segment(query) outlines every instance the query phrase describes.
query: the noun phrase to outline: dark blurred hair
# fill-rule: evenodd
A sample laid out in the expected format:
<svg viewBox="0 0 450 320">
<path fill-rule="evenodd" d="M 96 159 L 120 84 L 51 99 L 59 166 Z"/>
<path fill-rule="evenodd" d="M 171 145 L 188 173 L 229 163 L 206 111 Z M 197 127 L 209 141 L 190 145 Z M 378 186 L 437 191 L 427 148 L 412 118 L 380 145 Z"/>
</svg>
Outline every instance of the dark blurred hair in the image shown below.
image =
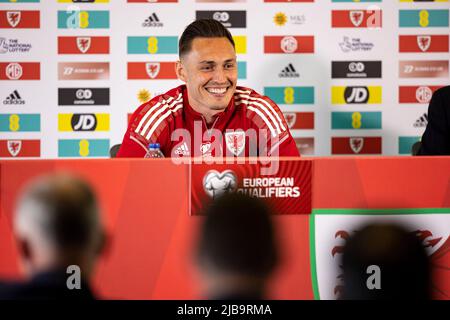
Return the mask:
<svg viewBox="0 0 450 320">
<path fill-rule="evenodd" d="M 200 232 L 197 255 L 199 263 L 213 268 L 213 270 L 244 275 L 265 277 L 271 273 L 278 261 L 278 255 L 274 228 L 271 218 L 271 213 L 266 205 L 259 199 L 236 193 L 226 194 L 212 202 L 205 212 L 206 216 Z"/>
<path fill-rule="evenodd" d="M 187 26 L 180 38 L 179 43 L 179 55 L 180 57 L 187 53 L 191 50 L 192 41 L 196 38 L 210 38 L 223 37 L 227 38 L 235 48 L 235 44 L 231 34 L 226 27 L 225 27 L 219 22 L 213 19 L 201 19 L 193 22 Z"/>
<path fill-rule="evenodd" d="M 406 231 L 403 227 L 393 224 L 372 224 L 366 226 L 349 238 L 344 248 L 342 262 L 344 273 L 344 287 L 342 299 L 429 299 L 431 286 L 430 265 L 429 258 L 421 241 L 414 233 Z M 381 289 L 368 290 L 366 283 L 371 274 L 366 272 L 369 265 L 377 265 L 380 269 Z"/>
<path fill-rule="evenodd" d="M 90 245 L 96 240 L 100 226 L 99 216 L 95 194 L 89 185 L 83 180 L 68 174 L 57 174 L 40 177 L 28 186 L 19 200 L 18 219 L 26 219 L 21 223 L 34 223 L 33 227 L 38 228 L 42 235 L 50 241 L 60 250 L 75 248 L 85 248 Z"/>
</svg>

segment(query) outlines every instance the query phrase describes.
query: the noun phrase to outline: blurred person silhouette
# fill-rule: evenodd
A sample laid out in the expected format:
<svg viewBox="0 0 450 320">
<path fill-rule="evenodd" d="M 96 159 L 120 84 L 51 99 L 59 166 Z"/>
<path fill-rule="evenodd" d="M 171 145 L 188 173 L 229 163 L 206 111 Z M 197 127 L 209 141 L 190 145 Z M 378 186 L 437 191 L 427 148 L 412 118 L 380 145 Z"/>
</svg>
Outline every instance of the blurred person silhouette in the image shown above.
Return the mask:
<svg viewBox="0 0 450 320">
<path fill-rule="evenodd" d="M 66 174 L 56 174 L 41 177 L 26 186 L 17 203 L 13 221 L 13 230 L 19 253 L 21 265 L 27 280 L 22 282 L 6 282 L 0 285 L 0 299 L 95 299 L 94 295 L 89 284 L 89 279 L 92 273 L 95 261 L 99 254 L 103 250 L 104 235 L 101 225 L 96 199 L 92 189 L 87 183 L 76 177 Z M 68 270 L 68 266 L 79 266 L 78 272 L 73 269 Z"/>
<path fill-rule="evenodd" d="M 266 298 L 266 288 L 268 280 L 278 261 L 278 252 L 275 229 L 271 217 L 271 213 L 269 209 L 261 200 L 237 193 L 228 193 L 213 201 L 205 210 L 205 219 L 201 227 L 197 245 L 196 262 L 201 274 L 202 282 L 207 298 L 215 300 L 254 300 Z"/>
<path fill-rule="evenodd" d="M 445 86 L 434 92 L 430 101 L 428 108 L 428 122 L 424 134 L 422 135 L 420 147 L 418 154 L 427 156 L 436 155 L 450 155 L 450 86 Z"/>
<path fill-rule="evenodd" d="M 341 298 L 353 300 L 422 300 L 431 298 L 431 267 L 427 253 L 420 239 L 413 233 L 396 224 L 380 223 L 382 224 L 370 224 L 362 228 L 349 238 L 343 250 L 342 261 L 344 286 Z M 368 278 L 373 276 L 378 277 L 378 288 L 372 286 L 377 283 Z M 377 276 L 375 270 L 371 266 L 379 267 Z"/>
</svg>

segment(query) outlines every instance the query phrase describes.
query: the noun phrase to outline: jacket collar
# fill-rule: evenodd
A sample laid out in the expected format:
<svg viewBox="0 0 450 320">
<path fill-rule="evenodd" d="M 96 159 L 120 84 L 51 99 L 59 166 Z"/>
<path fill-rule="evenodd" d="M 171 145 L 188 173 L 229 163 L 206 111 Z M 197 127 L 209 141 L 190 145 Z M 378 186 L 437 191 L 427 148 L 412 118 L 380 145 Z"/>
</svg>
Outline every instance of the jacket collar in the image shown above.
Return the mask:
<svg viewBox="0 0 450 320">
<path fill-rule="evenodd" d="M 202 119 L 203 115 L 192 108 L 189 103 L 187 87 L 183 84 L 180 88 L 182 92 L 183 96 L 183 103 L 185 112 L 191 117 L 195 119 Z M 233 95 L 226 109 L 223 111 L 217 114 L 218 119 L 216 123 L 220 123 L 227 122 L 232 115 L 235 109 L 234 96 L 235 95 Z"/>
</svg>

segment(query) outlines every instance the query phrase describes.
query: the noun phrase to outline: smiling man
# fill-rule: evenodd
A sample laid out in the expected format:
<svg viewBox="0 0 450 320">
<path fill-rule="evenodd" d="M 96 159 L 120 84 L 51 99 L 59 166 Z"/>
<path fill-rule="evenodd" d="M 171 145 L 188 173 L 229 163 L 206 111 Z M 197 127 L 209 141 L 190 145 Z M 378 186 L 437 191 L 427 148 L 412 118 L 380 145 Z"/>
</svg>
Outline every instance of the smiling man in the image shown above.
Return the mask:
<svg viewBox="0 0 450 320">
<path fill-rule="evenodd" d="M 117 157 L 145 157 L 150 143 L 159 143 L 165 157 L 233 157 L 256 156 L 300 156 L 281 111 L 273 101 L 249 88 L 237 86 L 237 65 L 234 41 L 229 31 L 219 22 L 209 19 L 193 21 L 184 31 L 179 42 L 179 60 L 176 65 L 177 77 L 186 83 L 156 97 L 140 106 L 132 116 Z"/>
</svg>

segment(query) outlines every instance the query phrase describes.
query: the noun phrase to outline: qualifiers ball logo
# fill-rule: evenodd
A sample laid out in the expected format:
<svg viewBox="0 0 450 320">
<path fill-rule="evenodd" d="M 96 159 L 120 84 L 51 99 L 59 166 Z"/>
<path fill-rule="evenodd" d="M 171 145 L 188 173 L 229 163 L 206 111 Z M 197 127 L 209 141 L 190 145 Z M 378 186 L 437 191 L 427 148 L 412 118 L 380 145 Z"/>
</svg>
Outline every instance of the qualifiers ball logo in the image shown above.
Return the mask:
<svg viewBox="0 0 450 320">
<path fill-rule="evenodd" d="M 237 188 L 237 178 L 234 172 L 230 170 L 226 170 L 221 173 L 215 170 L 210 170 L 205 174 L 203 181 L 203 187 L 205 192 L 213 199 L 220 197 L 221 195 L 234 192 Z"/>
<path fill-rule="evenodd" d="M 293 53 L 297 50 L 298 46 L 298 43 L 294 36 L 286 36 L 281 39 L 281 43 L 280 43 L 282 51 L 286 53 Z"/>
</svg>

